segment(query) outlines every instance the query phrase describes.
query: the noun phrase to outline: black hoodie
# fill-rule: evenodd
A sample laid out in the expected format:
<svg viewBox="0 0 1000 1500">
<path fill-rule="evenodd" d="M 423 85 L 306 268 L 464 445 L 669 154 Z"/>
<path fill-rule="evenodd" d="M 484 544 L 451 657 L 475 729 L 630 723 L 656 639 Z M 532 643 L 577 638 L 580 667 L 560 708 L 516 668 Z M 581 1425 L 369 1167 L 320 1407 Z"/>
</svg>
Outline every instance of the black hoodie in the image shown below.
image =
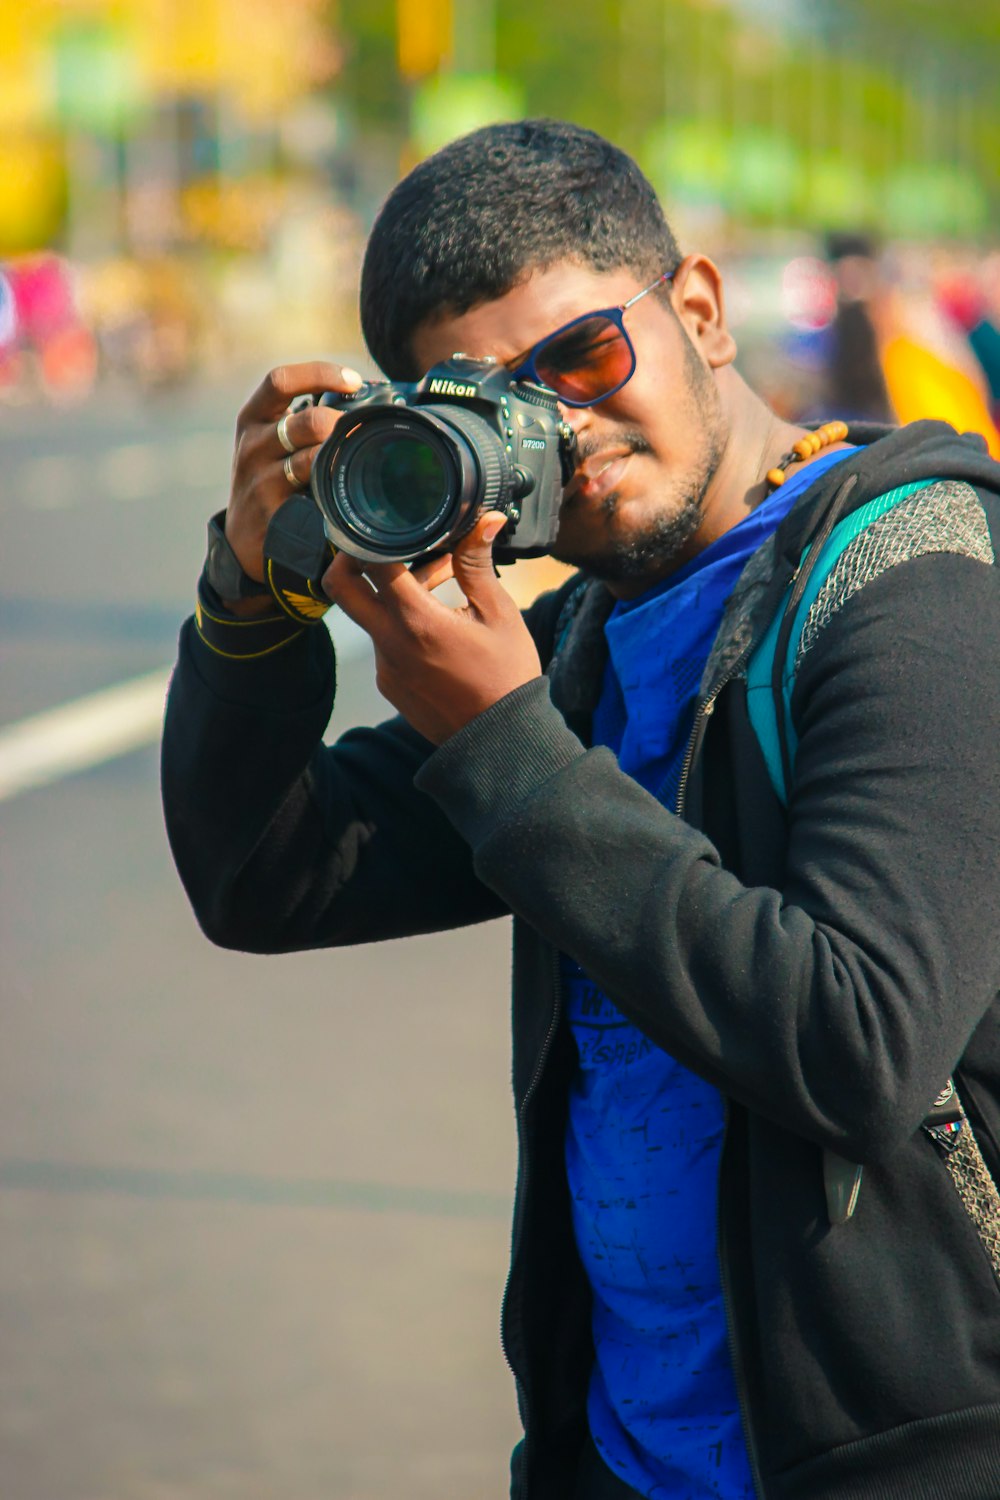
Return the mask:
<svg viewBox="0 0 1000 1500">
<path fill-rule="evenodd" d="M 227 946 L 275 952 L 438 929 L 514 912 L 514 1081 L 522 1156 L 503 1340 L 518 1382 L 527 1439 L 515 1455 L 515 1493 L 536 1500 L 572 1500 L 590 1370 L 589 1295 L 573 1244 L 562 1154 L 572 1043 L 560 1017 L 556 954 L 569 952 L 642 1031 L 725 1094 L 730 1117 L 720 1179 L 720 1250 L 733 1354 L 757 1490 L 769 1500 L 987 1500 L 1000 1496 L 1000 1290 L 982 1243 L 921 1123 L 945 1079 L 954 1072 L 989 1167 L 1000 1176 L 1000 861 L 1000 572 L 992 565 L 1000 516 L 1000 468 L 941 423 L 893 431 L 851 429 L 860 449 L 811 486 L 743 573 L 708 664 L 682 816 L 662 807 L 587 740 L 603 669 L 603 622 L 611 600 L 601 585 L 572 583 L 527 614 L 549 675 L 512 693 L 435 751 L 400 720 L 320 745 L 332 699 L 332 652 L 324 630 L 255 665 L 216 658 L 186 625 L 164 735 L 164 798 L 175 857 L 205 931 Z M 799 741 L 787 817 L 775 800 L 747 714 L 742 670 L 817 528 L 892 488 L 923 479 L 941 482 L 891 512 L 879 566 L 844 588 L 798 668 L 792 710 Z M 831 1228 L 822 1183 L 824 1150 L 865 1165 L 864 1189 L 853 1219 Z"/>
</svg>

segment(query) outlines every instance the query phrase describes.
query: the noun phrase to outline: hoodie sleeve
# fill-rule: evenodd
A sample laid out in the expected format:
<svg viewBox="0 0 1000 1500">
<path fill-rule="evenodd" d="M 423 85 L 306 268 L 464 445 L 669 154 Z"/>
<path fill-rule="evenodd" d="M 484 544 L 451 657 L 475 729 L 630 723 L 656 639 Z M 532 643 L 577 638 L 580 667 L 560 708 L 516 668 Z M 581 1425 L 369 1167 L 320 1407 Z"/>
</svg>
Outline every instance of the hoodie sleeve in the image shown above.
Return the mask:
<svg viewBox="0 0 1000 1500">
<path fill-rule="evenodd" d="M 331 745 L 322 741 L 334 704 L 336 676 L 333 645 L 324 626 L 304 630 L 270 653 L 239 659 L 212 650 L 189 619 L 181 633 L 178 659 L 169 694 L 162 746 L 162 790 L 167 832 L 178 870 L 202 929 L 219 946 L 270 953 L 372 941 L 461 926 L 507 913 L 506 900 L 477 877 L 468 844 L 435 802 L 414 787 L 414 777 L 434 748 L 398 716 L 377 727 L 352 729 Z M 546 656 L 564 591 L 540 599 L 525 617 Z"/>
</svg>

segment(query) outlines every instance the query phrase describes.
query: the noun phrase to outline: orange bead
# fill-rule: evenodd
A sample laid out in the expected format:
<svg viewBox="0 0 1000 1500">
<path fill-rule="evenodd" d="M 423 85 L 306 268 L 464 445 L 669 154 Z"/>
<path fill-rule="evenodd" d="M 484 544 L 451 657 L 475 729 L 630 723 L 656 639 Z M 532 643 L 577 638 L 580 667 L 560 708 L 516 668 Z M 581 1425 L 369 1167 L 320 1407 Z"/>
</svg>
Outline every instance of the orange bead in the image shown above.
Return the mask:
<svg viewBox="0 0 1000 1500">
<path fill-rule="evenodd" d="M 805 437 L 794 444 L 792 450 L 800 458 L 804 459 L 810 456 L 813 451 L 811 437 Z"/>
<path fill-rule="evenodd" d="M 814 432 L 811 436 L 812 454 L 818 453 L 824 445 L 824 438 L 818 433 Z"/>
<path fill-rule="evenodd" d="M 784 470 L 777 468 L 773 468 L 767 472 L 766 479 L 771 486 L 776 488 L 784 483 L 786 476 Z"/>
<path fill-rule="evenodd" d="M 847 424 L 842 421 L 838 421 L 831 424 L 833 430 L 832 435 L 832 442 L 838 442 L 842 441 L 847 437 L 848 429 Z"/>
</svg>

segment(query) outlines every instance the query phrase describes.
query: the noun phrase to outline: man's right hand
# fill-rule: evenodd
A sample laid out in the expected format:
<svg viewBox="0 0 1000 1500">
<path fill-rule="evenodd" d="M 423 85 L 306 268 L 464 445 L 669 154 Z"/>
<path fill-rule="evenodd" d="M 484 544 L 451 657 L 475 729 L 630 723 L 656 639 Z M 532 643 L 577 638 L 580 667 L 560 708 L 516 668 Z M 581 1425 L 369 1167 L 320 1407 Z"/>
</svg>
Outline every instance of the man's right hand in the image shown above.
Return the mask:
<svg viewBox="0 0 1000 1500">
<path fill-rule="evenodd" d="M 359 389 L 363 377 L 351 369 L 323 361 L 276 367 L 270 371 L 240 411 L 237 424 L 230 499 L 225 518 L 225 535 L 244 571 L 259 583 L 264 580 L 263 547 L 265 532 L 273 514 L 295 491 L 307 488 L 313 461 L 319 448 L 333 430 L 342 413 L 329 408 L 312 405 L 287 417 L 284 431 L 295 452 L 289 454 L 279 441 L 278 426 L 295 397 L 327 391 L 346 393 Z M 291 484 L 284 467 L 287 458 L 295 482 Z"/>
</svg>

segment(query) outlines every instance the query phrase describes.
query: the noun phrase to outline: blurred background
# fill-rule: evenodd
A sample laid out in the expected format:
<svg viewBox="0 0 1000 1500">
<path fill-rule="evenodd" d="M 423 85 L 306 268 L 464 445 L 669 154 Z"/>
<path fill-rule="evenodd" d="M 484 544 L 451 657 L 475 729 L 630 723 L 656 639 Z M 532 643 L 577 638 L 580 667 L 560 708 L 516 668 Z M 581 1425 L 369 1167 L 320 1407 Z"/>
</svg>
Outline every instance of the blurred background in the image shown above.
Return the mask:
<svg viewBox="0 0 1000 1500">
<path fill-rule="evenodd" d="M 743 373 L 788 418 L 938 416 L 982 433 L 996 454 L 1000 386 L 1000 7 L 992 0 L 638 0 L 238 0 L 0 0 L 0 1017 L 0 1491 L 6 1500 L 361 1500 L 501 1495 L 517 1416 L 495 1329 L 506 1265 L 514 1140 L 508 1092 L 506 925 L 357 952 L 262 959 L 214 951 L 197 931 L 169 861 L 159 810 L 156 744 L 169 665 L 203 555 L 205 520 L 225 504 L 235 411 L 270 364 L 328 355 L 372 373 L 355 314 L 359 263 L 372 215 L 400 172 L 450 138 L 491 120 L 546 113 L 592 125 L 634 153 L 660 192 L 684 250 L 703 249 L 722 264 Z M 364 639 L 335 617 L 341 683 L 330 735 L 382 715 Z M 522 601 L 559 576 L 547 562 L 519 565 L 507 578 Z"/>
</svg>

